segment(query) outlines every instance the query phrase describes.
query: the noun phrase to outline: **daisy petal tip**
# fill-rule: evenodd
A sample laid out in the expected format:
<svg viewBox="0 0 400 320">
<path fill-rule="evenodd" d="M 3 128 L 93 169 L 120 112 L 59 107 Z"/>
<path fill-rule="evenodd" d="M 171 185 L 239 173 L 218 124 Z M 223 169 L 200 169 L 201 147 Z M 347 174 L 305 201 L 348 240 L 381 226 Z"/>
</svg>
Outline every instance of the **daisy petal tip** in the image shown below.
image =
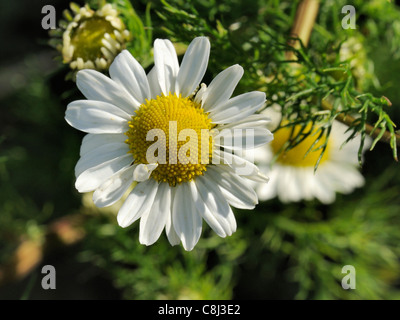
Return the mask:
<svg viewBox="0 0 400 320">
<path fill-rule="evenodd" d="M 93 188 L 90 188 L 88 185 L 88 181 L 84 179 L 80 179 L 80 177 L 78 176 L 75 182 L 75 186 L 76 190 L 80 193 L 85 193 L 93 191 Z"/>
<path fill-rule="evenodd" d="M 131 55 L 131 54 L 127 49 L 123 49 L 125 50 L 122 50 L 120 54 L 127 55 Z"/>
<path fill-rule="evenodd" d="M 211 47 L 211 45 L 208 37 L 202 36 L 197 38 L 200 40 L 198 41 L 202 42 L 202 45 L 207 46 L 205 47 L 209 50 Z"/>
<path fill-rule="evenodd" d="M 194 249 L 195 245 L 196 244 L 192 245 L 194 244 L 187 244 L 183 242 L 182 243 L 184 249 L 186 249 L 184 250 L 189 252 L 192 251 Z"/>
<path fill-rule="evenodd" d="M 150 245 L 154 244 L 155 241 L 151 241 L 148 239 L 144 239 L 146 238 L 139 237 L 139 243 L 146 246 L 152 246 Z"/>
<path fill-rule="evenodd" d="M 126 59 L 127 54 L 129 54 L 129 53 L 126 49 L 122 51 L 114 58 L 114 60 L 111 65 L 110 67 L 115 65 L 117 63 L 122 59 Z"/>
<path fill-rule="evenodd" d="M 233 227 L 227 230 L 226 233 L 226 237 L 229 237 L 233 235 L 236 231 L 236 226 L 233 226 Z M 225 238 L 225 237 L 220 236 L 220 237 Z"/>
<path fill-rule="evenodd" d="M 237 72 L 242 74 L 244 73 L 244 69 L 241 65 L 237 64 L 233 64 L 235 65 L 232 65 L 232 69 L 233 67 Z"/>
<path fill-rule="evenodd" d="M 83 70 L 79 70 L 76 75 L 76 80 L 77 82 L 79 78 L 80 79 L 85 74 L 87 69 L 81 69 Z"/>
<path fill-rule="evenodd" d="M 263 97 L 264 103 L 268 101 L 267 96 L 266 98 L 266 93 L 264 92 L 258 91 L 261 92 Z"/>
<path fill-rule="evenodd" d="M 119 61 L 123 59 L 124 60 L 128 60 L 133 58 L 133 55 L 126 49 L 125 49 L 121 51 L 116 57 L 113 62 L 114 63 L 115 61 Z"/>
<path fill-rule="evenodd" d="M 216 232 L 217 235 L 221 238 L 227 238 L 225 237 L 230 236 L 230 231 L 223 231 L 219 232 Z M 215 233 L 215 230 L 214 231 Z"/>
<path fill-rule="evenodd" d="M 192 251 L 198 242 L 199 238 L 200 237 L 193 238 L 190 236 L 189 235 L 187 236 L 183 234 L 180 237 L 180 242 L 185 250 L 186 251 Z"/>
<path fill-rule="evenodd" d="M 205 36 L 199 36 L 194 39 L 198 39 L 202 41 L 206 41 L 209 42 L 209 38 Z"/>
<path fill-rule="evenodd" d="M 175 240 L 169 239 L 168 240 L 171 246 L 174 246 L 172 247 L 179 245 L 180 244 L 180 240 L 179 239 L 174 241 Z"/>
<path fill-rule="evenodd" d="M 65 112 L 64 119 L 69 125 L 73 127 L 73 126 L 70 120 L 70 110 L 67 108 Z"/>
<path fill-rule="evenodd" d="M 125 218 L 121 217 L 121 215 L 117 215 L 117 222 L 120 227 L 125 228 L 129 226 L 130 224 L 131 223 L 127 222 Z"/>
<path fill-rule="evenodd" d="M 93 69 L 81 69 L 83 70 L 79 70 L 76 75 L 76 80 L 77 84 L 83 80 L 87 77 L 92 75 L 93 74 L 101 74 L 101 73 Z"/>
<path fill-rule="evenodd" d="M 196 239 L 188 237 L 184 236 L 186 235 L 181 235 L 181 242 L 183 247 L 185 251 L 192 251 L 197 244 L 199 239 L 199 237 Z"/>
<path fill-rule="evenodd" d="M 156 38 L 154 41 L 154 45 L 153 43 L 154 48 L 158 46 L 165 46 L 172 45 L 172 42 L 168 39 Z"/>
</svg>

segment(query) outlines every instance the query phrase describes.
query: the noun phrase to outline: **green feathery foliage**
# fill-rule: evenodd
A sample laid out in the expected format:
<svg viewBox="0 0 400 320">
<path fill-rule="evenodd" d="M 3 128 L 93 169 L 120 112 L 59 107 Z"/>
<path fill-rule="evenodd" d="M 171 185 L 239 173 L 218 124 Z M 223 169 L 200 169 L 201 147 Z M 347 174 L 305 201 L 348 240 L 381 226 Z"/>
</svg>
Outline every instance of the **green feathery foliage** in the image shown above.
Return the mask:
<svg viewBox="0 0 400 320">
<path fill-rule="evenodd" d="M 237 21 L 227 20 L 223 23 L 217 19 L 211 21 L 195 6 L 193 1 L 183 3 L 179 1 L 162 1 L 164 8 L 157 11 L 164 23 L 162 29 L 167 35 L 176 41 L 186 43 L 196 35 L 209 36 L 213 44 L 213 52 L 210 63 L 211 69 L 216 71 L 234 63 L 242 65 L 247 70 L 239 89 L 244 90 L 255 87 L 266 92 L 270 105 L 275 104 L 282 106 L 282 115 L 290 122 L 284 126 L 301 125 L 301 130 L 291 138 L 284 151 L 289 151 L 315 131 L 306 129 L 310 123 L 319 125 L 319 131 L 309 151 L 320 151 L 320 157 L 316 164 L 316 168 L 325 151 L 333 120 L 338 120 L 346 123 L 352 133 L 346 142 L 358 134 L 362 137 L 359 149 L 359 160 L 361 164 L 364 143 L 367 135 L 374 136 L 371 151 L 382 138 L 389 143 L 394 160 L 397 160 L 397 146 L 399 138 L 395 131 L 396 126 L 389 113 L 390 101 L 387 97 L 374 95 L 366 85 L 359 87 L 369 76 L 366 69 L 360 76 L 356 71 L 367 68 L 370 61 L 356 51 L 348 58 L 341 57 L 341 49 L 345 41 L 350 37 L 364 37 L 358 31 L 341 29 L 340 21 L 327 20 L 327 16 L 340 16 L 333 13 L 340 12 L 341 6 L 331 3 L 322 6 L 323 15 L 319 19 L 310 46 L 306 48 L 299 39 L 289 37 L 290 27 L 293 23 L 295 6 L 285 2 L 267 2 L 252 12 L 256 16 L 236 17 Z M 370 4 L 360 3 L 355 4 L 361 9 L 356 14 L 373 13 L 372 17 L 368 15 L 359 30 L 372 23 L 378 14 L 370 8 Z M 391 15 L 400 18 L 400 11 L 391 3 L 381 7 L 380 15 L 390 7 Z M 289 40 L 299 40 L 302 45 L 297 49 L 288 44 Z M 288 60 L 284 55 L 291 51 L 296 58 Z M 203 7 L 212 7 L 212 2 L 202 2 Z M 396 40 L 392 40 L 390 46 L 396 49 Z M 324 143 L 314 148 L 322 138 Z M 221 12 L 221 19 L 226 16 Z M 400 39 L 397 33 L 395 39 Z M 390 21 L 386 18 L 386 25 Z"/>
</svg>

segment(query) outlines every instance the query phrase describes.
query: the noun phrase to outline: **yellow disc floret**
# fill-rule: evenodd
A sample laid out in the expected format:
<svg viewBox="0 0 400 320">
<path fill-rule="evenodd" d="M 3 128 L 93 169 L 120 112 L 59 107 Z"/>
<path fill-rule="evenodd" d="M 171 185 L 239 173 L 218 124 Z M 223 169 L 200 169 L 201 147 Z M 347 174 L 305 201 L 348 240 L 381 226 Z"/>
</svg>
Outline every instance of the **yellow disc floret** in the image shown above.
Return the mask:
<svg viewBox="0 0 400 320">
<path fill-rule="evenodd" d="M 103 55 L 100 48 L 104 47 L 103 41 L 105 33 L 108 33 L 112 39 L 115 39 L 114 30 L 115 29 L 110 22 L 101 17 L 94 17 L 87 19 L 82 19 L 79 26 L 71 31 L 71 45 L 73 45 L 75 49 L 73 55 L 72 60 L 77 60 L 75 59 L 81 58 L 85 61 L 89 60 L 94 61 L 98 58 L 101 58 Z"/>
<path fill-rule="evenodd" d="M 284 145 L 288 142 L 291 137 L 296 137 L 302 126 L 298 125 L 293 127 L 282 127 L 274 133 L 274 139 L 270 144 L 274 154 L 279 154 L 277 158 L 277 162 L 286 165 L 301 167 L 313 167 L 317 162 L 321 152 L 320 147 L 324 144 L 326 140 L 325 136 L 321 138 L 318 142 L 314 144 L 317 138 L 319 133 L 315 135 L 316 129 L 312 132 L 299 144 L 287 151 L 283 150 Z M 329 159 L 329 142 L 320 161 L 321 165 L 325 160 Z M 311 124 L 304 129 L 304 133 L 308 132 L 311 128 Z M 312 147 L 311 151 L 308 150 Z"/>
<path fill-rule="evenodd" d="M 160 182 L 168 182 L 172 187 L 178 183 L 191 181 L 197 176 L 202 175 L 212 156 L 212 138 L 207 134 L 212 128 L 211 120 L 201 107 L 190 98 L 183 98 L 174 94 L 161 95 L 141 105 L 129 122 L 130 129 L 125 134 L 129 137 L 126 141 L 129 145 L 135 164 L 158 163 L 157 168 L 152 172 L 151 177 Z"/>
</svg>

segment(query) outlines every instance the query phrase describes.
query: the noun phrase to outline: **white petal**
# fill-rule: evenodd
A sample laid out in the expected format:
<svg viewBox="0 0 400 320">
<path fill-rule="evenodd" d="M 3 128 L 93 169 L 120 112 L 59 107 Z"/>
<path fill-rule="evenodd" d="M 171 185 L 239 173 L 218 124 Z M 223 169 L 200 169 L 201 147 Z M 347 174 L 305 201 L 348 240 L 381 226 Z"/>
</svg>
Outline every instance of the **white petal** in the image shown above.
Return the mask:
<svg viewBox="0 0 400 320">
<path fill-rule="evenodd" d="M 278 179 L 277 186 L 277 193 L 280 200 L 281 201 L 285 203 L 288 202 L 292 201 L 292 198 L 291 189 L 287 187 L 292 183 L 291 167 L 289 166 L 282 166 L 280 172 L 279 181 Z"/>
<path fill-rule="evenodd" d="M 117 107 L 111 104 L 105 102 L 89 100 L 78 100 L 70 103 L 67 107 L 65 118 L 68 123 L 73 127 L 82 131 L 95 134 L 106 133 L 121 133 L 125 132 L 129 129 L 128 122 L 130 119 L 129 115 Z"/>
<path fill-rule="evenodd" d="M 255 128 L 225 129 L 218 133 L 214 136 L 214 140 L 215 146 L 224 148 L 230 150 L 235 150 L 250 149 L 257 148 L 273 140 L 273 135 L 268 129 L 260 127 Z"/>
<path fill-rule="evenodd" d="M 233 128 L 231 129 L 238 128 L 250 128 L 261 127 L 265 127 L 271 122 L 270 118 L 262 114 L 253 114 L 243 119 L 230 123 L 222 125 L 218 125 L 218 129 L 220 130 L 226 128 Z"/>
<path fill-rule="evenodd" d="M 302 192 L 302 198 L 305 200 L 311 200 L 313 199 L 312 186 L 312 182 L 309 181 L 314 179 L 314 169 L 312 168 L 303 167 L 298 169 L 297 175 L 297 179 L 299 186 L 299 187 Z M 312 179 L 309 179 L 309 177 L 312 177 Z"/>
<path fill-rule="evenodd" d="M 156 69 L 158 81 L 161 89 L 164 94 L 168 96 L 169 92 L 174 93 L 175 89 L 175 83 L 179 70 L 179 65 L 177 55 L 174 47 L 172 43 L 168 40 L 156 39 L 154 43 L 154 61 Z"/>
<path fill-rule="evenodd" d="M 75 185 L 76 189 L 80 192 L 88 192 L 92 191 L 96 189 L 114 174 L 118 171 L 127 166 L 131 164 L 132 160 L 132 156 L 128 154 L 128 155 L 123 156 L 113 159 L 90 168 L 81 173 L 77 178 Z"/>
<path fill-rule="evenodd" d="M 78 161 L 75 167 L 75 176 L 79 176 L 83 172 L 88 169 L 96 166 L 113 159 L 124 156 L 129 152 L 129 146 L 125 143 L 117 142 L 113 143 L 105 144 L 82 155 Z M 131 157 L 131 161 L 133 161 L 133 157 Z"/>
<path fill-rule="evenodd" d="M 289 166 L 288 166 L 287 170 L 287 174 L 290 178 L 290 182 L 286 184 L 285 191 L 288 195 L 288 200 L 292 202 L 296 202 L 300 201 L 303 197 L 304 192 L 301 186 L 302 181 L 299 178 L 301 170 L 297 170 L 297 168 Z M 288 177 L 287 182 L 289 179 Z"/>
<path fill-rule="evenodd" d="M 320 186 L 314 174 L 314 172 L 313 168 L 310 168 L 304 167 L 300 174 L 302 182 L 302 188 L 303 196 L 305 200 L 311 200 L 315 198 L 318 193 L 319 195 L 320 189 L 319 191 Z"/>
<path fill-rule="evenodd" d="M 256 192 L 260 201 L 263 201 L 271 199 L 276 197 L 277 193 L 276 191 L 277 189 L 277 181 L 279 181 L 279 166 L 274 166 L 274 170 L 270 171 L 268 174 L 270 179 L 268 184 L 263 183 L 258 183 L 256 187 Z"/>
<path fill-rule="evenodd" d="M 243 75 L 244 71 L 242 67 L 238 65 L 233 65 L 220 73 L 214 78 L 203 95 L 203 101 L 202 106 L 208 113 L 218 107 L 220 103 L 225 103 L 231 96 L 238 83 Z"/>
<path fill-rule="evenodd" d="M 125 142 L 126 138 L 126 135 L 121 133 L 122 134 L 92 134 L 88 133 L 90 134 L 85 135 L 82 141 L 82 143 L 80 149 L 80 156 L 81 156 L 102 146 L 106 144 L 116 143 L 120 143 Z"/>
<path fill-rule="evenodd" d="M 142 215 L 140 222 L 139 242 L 146 245 L 150 245 L 157 241 L 162 231 L 166 225 L 167 220 L 171 213 L 170 209 L 171 207 L 171 189 L 167 183 L 160 183 L 152 206 L 150 211 Z"/>
<path fill-rule="evenodd" d="M 158 188 L 158 183 L 154 179 L 150 179 L 140 183 L 131 191 L 118 213 L 117 218 L 118 224 L 123 228 L 127 227 L 140 218 L 143 214 L 148 212 L 151 208 Z"/>
<path fill-rule="evenodd" d="M 190 188 L 187 182 L 177 186 L 173 204 L 172 209 L 172 217 L 173 225 L 178 236 L 181 239 L 184 250 L 191 251 L 197 243 L 200 237 L 202 228 L 202 221 L 201 216 L 197 213 L 191 194 Z"/>
<path fill-rule="evenodd" d="M 330 185 L 330 182 L 328 178 L 329 177 L 324 174 L 319 174 L 318 178 L 314 180 L 315 182 L 314 194 L 315 196 L 321 203 L 326 204 L 330 204 L 334 202 L 336 198 L 336 196 L 335 192 Z"/>
<path fill-rule="evenodd" d="M 242 94 L 231 99 L 220 105 L 219 109 L 215 109 L 210 113 L 210 117 L 213 123 L 229 123 L 239 121 L 244 118 L 251 115 L 263 106 L 265 102 L 265 93 L 257 91 Z"/>
<path fill-rule="evenodd" d="M 360 187 L 364 185 L 364 178 L 355 165 L 345 163 L 335 162 L 326 162 L 317 170 L 317 175 L 319 170 L 329 176 L 330 186 L 331 184 L 332 188 L 338 192 L 345 194 L 352 192 L 355 188 Z"/>
<path fill-rule="evenodd" d="M 180 243 L 180 239 L 175 230 L 173 226 L 172 219 L 172 208 L 176 192 L 176 188 L 173 188 L 170 190 L 171 194 L 171 203 L 170 205 L 166 210 L 171 213 L 167 214 L 165 230 L 168 240 L 172 246 L 178 245 Z"/>
<path fill-rule="evenodd" d="M 120 108 L 130 115 L 132 115 L 135 109 L 136 102 L 126 90 L 114 81 L 101 73 L 90 69 L 86 69 L 78 72 L 76 78 L 77 87 L 88 100 L 92 100 L 101 101 L 113 104 Z"/>
<path fill-rule="evenodd" d="M 150 89 L 150 99 L 154 99 L 158 96 L 161 95 L 162 90 L 161 90 L 159 82 L 157 76 L 157 71 L 155 67 L 154 66 L 148 74 L 147 73 L 147 78 L 149 83 Z"/>
<path fill-rule="evenodd" d="M 136 102 L 135 107 L 138 108 L 141 104 L 145 103 L 145 99 L 150 99 L 150 91 L 149 84 L 147 79 L 146 74 L 143 68 L 139 63 L 127 50 L 123 50 L 114 60 L 110 66 L 109 71 L 111 77 L 115 82 L 124 87 L 126 91 L 130 93 L 130 94 Z"/>
<path fill-rule="evenodd" d="M 251 186 L 249 182 L 237 175 L 227 166 L 220 165 L 218 166 L 210 166 L 206 173 L 208 178 L 212 180 L 220 187 L 223 194 L 230 204 L 237 208 L 248 209 L 253 209 L 258 202 L 258 198 L 256 193 Z"/>
<path fill-rule="evenodd" d="M 147 180 L 150 176 L 153 170 L 157 168 L 158 164 L 156 163 L 152 164 L 142 164 L 134 165 L 133 178 L 133 180 L 139 182 Z"/>
<path fill-rule="evenodd" d="M 271 120 L 268 124 L 268 129 L 272 131 L 276 130 L 279 126 L 282 120 L 282 107 L 276 103 L 271 103 L 273 104 L 269 106 L 259 113 L 262 114 L 269 118 Z"/>
<path fill-rule="evenodd" d="M 347 131 L 349 127 L 340 122 L 335 120 L 332 124 L 332 128 L 330 136 L 330 143 L 332 143 L 332 148 L 340 149 L 341 152 L 338 152 L 338 155 L 345 158 L 348 162 L 358 165 L 358 159 L 357 154 L 361 139 L 361 136 L 358 134 L 345 144 L 342 143 L 347 140 L 352 133 L 352 130 Z M 363 149 L 363 152 L 367 151 L 371 146 L 373 141 L 371 137 L 367 135 L 365 138 Z"/>
<path fill-rule="evenodd" d="M 262 146 L 258 148 L 243 151 L 243 156 L 247 159 L 251 161 L 254 161 L 259 167 L 264 166 L 268 167 L 273 162 L 274 156 L 274 155 L 269 145 L 267 146 Z"/>
<path fill-rule="evenodd" d="M 241 157 L 233 153 L 220 150 L 215 150 L 213 154 L 213 164 L 226 164 L 233 169 L 236 174 L 240 176 L 244 176 L 249 179 L 259 182 L 268 182 L 269 178 L 262 173 L 259 169 L 254 163 L 254 158 L 247 158 Z"/>
<path fill-rule="evenodd" d="M 203 77 L 206 71 L 208 63 L 210 51 L 210 43 L 207 37 L 197 37 L 192 41 L 188 47 L 186 52 L 183 58 L 180 68 L 176 81 L 175 87 L 175 91 L 178 95 L 180 94 L 184 97 L 186 97 L 193 93 L 199 84 Z"/>
<path fill-rule="evenodd" d="M 364 177 L 357 168 L 356 166 L 344 165 L 343 163 L 333 174 L 344 183 L 344 179 L 346 182 L 347 189 L 346 187 L 344 191 L 343 188 L 338 189 L 339 192 L 348 193 L 352 192 L 355 188 L 356 188 L 364 186 L 365 182 L 365 178 Z"/>
<path fill-rule="evenodd" d="M 207 223 L 214 231 L 218 236 L 222 237 L 226 237 L 226 233 L 220 221 L 222 217 L 222 223 L 224 223 L 225 218 L 219 215 L 214 216 L 201 196 L 197 188 L 201 188 L 202 186 L 201 184 L 197 184 L 192 181 L 189 184 L 191 191 L 194 203 L 198 213 L 200 214 Z M 202 193 L 204 194 L 204 189 Z M 221 218 L 219 220 L 217 218 Z"/>
<path fill-rule="evenodd" d="M 196 185 L 199 193 L 201 197 L 206 204 L 211 213 L 215 218 L 223 229 L 226 235 L 230 236 L 234 231 L 235 233 L 237 227 L 235 218 L 232 210 L 227 201 L 222 194 L 221 190 L 216 183 L 205 175 L 196 178 Z"/>
<path fill-rule="evenodd" d="M 207 86 L 203 83 L 201 83 L 200 87 L 196 94 L 194 98 L 194 100 L 197 104 L 201 104 L 201 102 L 203 99 L 203 95 L 206 91 L 207 90 Z"/>
<path fill-rule="evenodd" d="M 133 181 L 132 176 L 133 167 L 131 166 L 122 169 L 114 174 L 111 178 L 104 182 L 100 187 L 96 189 L 93 195 L 93 201 L 97 207 L 104 207 L 109 206 L 113 204 L 119 200 L 125 193 L 131 185 Z"/>
</svg>

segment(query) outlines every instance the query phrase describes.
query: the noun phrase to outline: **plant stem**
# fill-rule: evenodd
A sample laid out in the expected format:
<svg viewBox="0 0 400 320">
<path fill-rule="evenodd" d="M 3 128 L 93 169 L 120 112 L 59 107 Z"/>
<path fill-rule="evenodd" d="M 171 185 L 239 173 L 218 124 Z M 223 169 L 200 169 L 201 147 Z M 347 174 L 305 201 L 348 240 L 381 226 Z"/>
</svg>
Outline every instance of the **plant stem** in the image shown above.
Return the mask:
<svg viewBox="0 0 400 320">
<path fill-rule="evenodd" d="M 310 38 L 311 34 L 319 9 L 319 0 L 304 0 L 299 3 L 296 14 L 291 33 L 291 36 L 300 38 L 304 46 L 307 46 Z M 381 136 L 379 140 L 380 141 L 390 144 L 393 138 L 391 132 L 386 130 L 382 134 L 382 129 L 376 128 L 369 124 L 365 124 L 365 132 L 373 138 Z M 339 121 L 349 126 L 355 121 L 354 117 L 347 115 L 340 114 L 335 118 Z M 322 107 L 326 110 L 332 110 L 332 105 L 324 99 L 322 102 Z M 293 40 L 288 43 L 297 50 L 301 47 L 299 41 Z M 295 60 L 296 58 L 292 51 L 288 51 L 285 56 L 289 60 Z M 396 145 L 400 147 L 400 135 L 395 133 Z"/>
<path fill-rule="evenodd" d="M 385 130 L 383 134 L 382 133 L 382 129 L 378 128 L 373 129 L 375 128 L 373 126 L 369 124 L 365 124 L 365 130 L 368 135 L 375 139 L 382 134 L 380 141 L 387 143 L 391 143 L 392 135 L 389 131 Z M 336 120 L 337 120 L 349 126 L 357 119 L 349 115 L 339 114 L 336 116 Z M 332 110 L 332 105 L 324 99 L 321 104 L 324 110 Z M 400 147 L 400 136 L 399 134 L 395 134 L 396 138 L 396 145 Z"/>
<path fill-rule="evenodd" d="M 302 0 L 297 9 L 294 23 L 291 32 L 291 36 L 299 38 L 302 42 L 305 47 L 308 44 L 315 21 L 318 13 L 319 7 L 319 0 Z M 296 49 L 300 48 L 300 42 L 292 39 L 288 44 Z M 289 60 L 294 60 L 296 59 L 294 54 L 291 50 L 286 53 L 286 58 Z"/>
</svg>

